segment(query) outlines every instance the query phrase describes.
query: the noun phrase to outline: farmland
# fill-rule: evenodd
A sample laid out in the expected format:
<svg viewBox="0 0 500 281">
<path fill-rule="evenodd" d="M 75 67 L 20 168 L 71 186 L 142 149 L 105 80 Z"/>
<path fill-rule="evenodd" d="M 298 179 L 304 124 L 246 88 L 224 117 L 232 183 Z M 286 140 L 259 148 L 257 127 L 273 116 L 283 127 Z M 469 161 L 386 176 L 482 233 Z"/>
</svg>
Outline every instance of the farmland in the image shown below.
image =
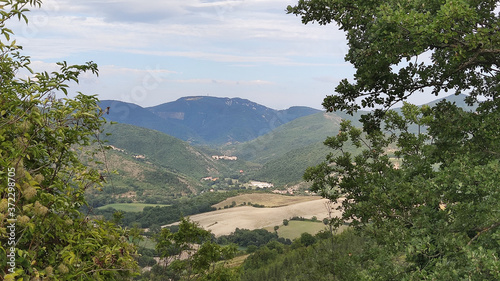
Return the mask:
<svg viewBox="0 0 500 281">
<path fill-rule="evenodd" d="M 261 205 L 265 207 L 279 207 L 286 206 L 298 203 L 316 200 L 322 198 L 318 196 L 285 196 L 276 194 L 262 193 L 252 193 L 250 194 L 243 194 L 233 197 L 227 199 L 217 204 L 213 205 L 216 209 L 223 208 L 226 206 L 229 206 L 235 202 L 236 206 L 244 205 L 256 204 Z"/>
<path fill-rule="evenodd" d="M 310 221 L 306 221 L 290 220 L 287 226 L 281 225 L 277 232 L 279 237 L 284 237 L 282 238 L 293 240 L 299 237 L 302 233 L 306 232 L 314 235 L 320 231 L 326 229 L 326 226 L 320 221 L 314 222 Z M 269 231 L 273 231 L 273 229 L 268 229 Z"/>
<path fill-rule="evenodd" d="M 250 206 L 242 206 L 214 211 L 191 216 L 190 219 L 196 222 L 202 227 L 209 230 L 217 236 L 229 234 L 237 228 L 249 229 L 249 230 L 282 225 L 284 219 L 289 219 L 296 216 L 297 217 L 311 218 L 315 215 L 320 221 L 327 216 L 327 211 L 324 204 L 328 200 L 310 196 L 311 200 L 303 202 L 294 202 L 295 197 L 281 196 L 286 198 L 290 198 L 290 204 L 272 208 L 257 208 Z M 230 198 L 229 201 L 230 202 L 235 200 Z M 268 194 L 265 196 L 274 196 Z M 334 213 L 335 216 L 340 213 Z M 268 203 L 270 205 L 271 198 Z"/>
<path fill-rule="evenodd" d="M 155 206 L 164 207 L 169 205 L 156 204 L 136 203 L 113 203 L 115 204 L 110 204 L 102 206 L 97 209 L 100 209 L 113 208 L 120 211 L 131 212 L 142 212 L 145 207 L 157 207 Z"/>
</svg>

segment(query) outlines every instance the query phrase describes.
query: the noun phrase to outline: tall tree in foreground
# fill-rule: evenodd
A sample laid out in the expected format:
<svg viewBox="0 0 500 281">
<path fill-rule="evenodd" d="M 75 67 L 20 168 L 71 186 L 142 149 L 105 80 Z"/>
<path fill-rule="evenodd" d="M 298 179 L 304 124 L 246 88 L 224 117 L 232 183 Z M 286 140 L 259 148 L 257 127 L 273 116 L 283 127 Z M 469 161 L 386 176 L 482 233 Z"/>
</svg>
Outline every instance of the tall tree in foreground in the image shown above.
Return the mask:
<svg viewBox="0 0 500 281">
<path fill-rule="evenodd" d="M 127 280 L 138 267 L 132 255 L 136 248 L 128 242 L 127 232 L 111 223 L 89 219 L 78 210 L 85 204 L 84 194 L 87 189 L 101 186 L 99 172 L 82 164 L 77 156 L 81 153 L 92 151 L 81 149 L 97 142 L 97 137 L 105 120 L 94 96 L 79 94 L 74 98 L 55 99 L 55 93 L 68 94 L 68 82 L 77 82 L 80 75 L 85 72 L 98 73 L 94 62 L 83 65 L 70 65 L 59 63 L 60 71 L 35 73 L 29 69 L 30 59 L 19 52 L 22 48 L 11 40 L 12 32 L 6 27 L 9 20 L 23 19 L 27 22 L 25 14 L 29 6 L 41 6 L 41 0 L 17 1 L 1 0 L 0 31 L 3 38 L 0 42 L 0 203 L 0 274 L 4 280 Z M 16 77 L 20 73 L 31 73 L 27 79 Z"/>
<path fill-rule="evenodd" d="M 224 281 L 239 280 L 234 270 L 226 266 L 226 261 L 233 258 L 237 251 L 236 245 L 232 244 L 225 246 L 221 246 L 214 242 L 213 235 L 208 231 L 203 229 L 196 223 L 186 218 L 182 217 L 179 223 L 179 227 L 177 231 L 173 232 L 168 228 L 164 228 L 154 237 L 157 243 L 155 247 L 161 258 L 160 265 L 155 265 L 150 272 L 143 275 L 144 280 L 173 280 Z"/>
<path fill-rule="evenodd" d="M 361 108 L 356 101 L 360 98 L 362 107 L 372 107 L 382 105 L 387 108 L 413 94 L 428 90 L 437 95 L 442 91 L 453 91 L 457 94 L 469 93 L 471 102 L 477 100 L 478 96 L 493 98 L 497 96 L 500 88 L 498 69 L 500 57 L 500 45 L 498 9 L 498 1 L 462 0 L 376 1 L 322 0 L 300 0 L 296 6 L 287 8 L 288 12 L 302 17 L 302 23 L 317 22 L 322 25 L 334 22 L 346 33 L 349 49 L 345 59 L 356 67 L 354 82 L 343 79 L 336 89 L 337 95 L 328 96 L 324 102 L 325 108 L 333 107 L 334 110 L 345 110 L 352 112 Z"/>
<path fill-rule="evenodd" d="M 328 138 L 324 143 L 335 150 L 323 164 L 308 169 L 304 177 L 313 182 L 313 189 L 333 200 L 346 197 L 342 204 L 343 216 L 337 220 L 337 226 L 347 221 L 379 242 L 364 254 L 370 262 L 360 274 L 362 279 L 396 280 L 499 280 L 500 276 L 500 128 L 499 74 L 500 43 L 497 1 L 389 1 L 301 0 L 295 7 L 288 6 L 288 12 L 301 16 L 304 23 L 317 21 L 321 24 L 336 22 L 347 35 L 349 51 L 345 59 L 355 65 L 356 73 L 353 81 L 344 80 L 335 88 L 338 94 L 326 97 L 323 104 L 328 109 L 354 112 L 362 106 L 383 106 L 372 114 L 362 117 L 363 131 L 344 122 L 338 136 Z M 422 91 L 468 93 L 468 103 L 478 102 L 476 112 L 469 112 L 447 102 L 442 102 L 433 107 L 416 107 L 405 103 L 401 115 L 387 109 L 392 105 Z M 358 155 L 353 155 L 342 149 L 347 142 L 366 149 Z M 426 130 L 414 131 L 411 126 L 418 126 Z"/>
</svg>

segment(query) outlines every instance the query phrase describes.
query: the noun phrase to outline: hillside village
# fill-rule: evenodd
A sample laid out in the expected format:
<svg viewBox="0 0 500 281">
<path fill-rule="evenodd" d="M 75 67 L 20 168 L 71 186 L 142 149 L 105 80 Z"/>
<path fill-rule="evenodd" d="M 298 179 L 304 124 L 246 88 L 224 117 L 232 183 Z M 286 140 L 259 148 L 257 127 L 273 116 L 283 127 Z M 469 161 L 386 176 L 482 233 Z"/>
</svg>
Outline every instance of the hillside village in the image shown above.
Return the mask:
<svg viewBox="0 0 500 281">
<path fill-rule="evenodd" d="M 224 155 L 220 156 L 214 155 L 213 154 L 212 159 L 217 160 L 223 160 L 236 161 L 238 158 L 235 156 L 228 156 Z"/>
</svg>

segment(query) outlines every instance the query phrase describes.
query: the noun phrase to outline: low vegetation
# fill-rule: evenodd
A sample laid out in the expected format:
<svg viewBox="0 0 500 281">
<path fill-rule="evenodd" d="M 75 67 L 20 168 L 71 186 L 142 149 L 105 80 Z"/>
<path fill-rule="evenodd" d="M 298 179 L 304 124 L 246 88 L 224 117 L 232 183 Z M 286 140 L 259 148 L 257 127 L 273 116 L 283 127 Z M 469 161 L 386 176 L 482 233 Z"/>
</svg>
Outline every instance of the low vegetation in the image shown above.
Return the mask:
<svg viewBox="0 0 500 281">
<path fill-rule="evenodd" d="M 250 230 L 281 225 L 284 219 L 289 219 L 294 216 L 311 218 L 315 216 L 321 220 L 328 216 L 324 203 L 328 200 L 318 198 L 316 200 L 297 203 L 291 205 L 271 208 L 248 206 L 240 206 L 213 211 L 190 216 L 190 219 L 198 223 L 207 230 L 211 230 L 213 234 L 217 236 L 229 234 L 237 228 Z M 338 211 L 333 214 L 338 216 Z"/>
<path fill-rule="evenodd" d="M 164 205 L 150 204 L 149 206 L 139 205 L 140 206 L 144 206 L 142 211 L 138 212 L 124 212 L 120 221 L 123 226 L 128 226 L 130 227 L 138 223 L 141 228 L 149 228 L 154 225 L 164 225 L 176 222 L 183 216 L 187 216 L 214 211 L 215 209 L 213 205 L 229 197 L 236 195 L 237 191 L 221 193 L 223 192 L 206 193 L 196 196 L 188 196 L 176 199 L 167 200 L 168 205 Z M 113 215 L 118 210 L 112 207 L 95 209 L 89 211 L 92 215 L 103 216 L 108 220 L 113 220 Z"/>
<path fill-rule="evenodd" d="M 286 246 L 281 249 L 266 247 L 260 249 L 246 259 L 242 265 L 239 280 L 257 281 L 264 280 L 362 280 L 361 270 L 363 265 L 358 263 L 359 258 L 367 244 L 369 243 L 369 239 L 356 235 L 353 230 L 346 231 L 339 235 L 332 236 L 327 233 L 321 233 L 315 236 L 309 235 L 303 235 L 295 240 L 290 246 Z"/>
</svg>

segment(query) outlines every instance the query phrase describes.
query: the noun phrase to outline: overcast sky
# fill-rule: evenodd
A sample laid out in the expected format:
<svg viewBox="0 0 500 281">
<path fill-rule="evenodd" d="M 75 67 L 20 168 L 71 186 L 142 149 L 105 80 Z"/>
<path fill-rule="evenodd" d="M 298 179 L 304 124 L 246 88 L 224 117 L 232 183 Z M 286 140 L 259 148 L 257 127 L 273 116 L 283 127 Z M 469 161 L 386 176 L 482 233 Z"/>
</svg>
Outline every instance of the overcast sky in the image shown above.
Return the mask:
<svg viewBox="0 0 500 281">
<path fill-rule="evenodd" d="M 99 66 L 99 77 L 86 75 L 78 87 L 72 88 L 88 94 L 98 94 L 100 99 L 112 99 L 135 103 L 144 106 L 151 106 L 175 100 L 184 96 L 242 97 L 275 109 L 284 109 L 291 106 L 302 105 L 321 109 L 322 100 L 326 95 L 334 93 L 334 88 L 342 78 L 351 78 L 354 72 L 353 66 L 343 61 L 347 48 L 344 35 L 335 25 L 321 26 L 314 24 L 303 25 L 298 17 L 285 14 L 286 6 L 295 4 L 297 0 L 69 0 L 45 0 L 41 9 L 33 9 L 28 15 L 30 22 L 28 26 L 12 22 L 18 43 L 23 46 L 26 54 L 31 56 L 34 70 L 51 70 L 57 61 L 66 61 L 70 64 L 82 64 L 88 61 L 95 61 Z"/>
</svg>

